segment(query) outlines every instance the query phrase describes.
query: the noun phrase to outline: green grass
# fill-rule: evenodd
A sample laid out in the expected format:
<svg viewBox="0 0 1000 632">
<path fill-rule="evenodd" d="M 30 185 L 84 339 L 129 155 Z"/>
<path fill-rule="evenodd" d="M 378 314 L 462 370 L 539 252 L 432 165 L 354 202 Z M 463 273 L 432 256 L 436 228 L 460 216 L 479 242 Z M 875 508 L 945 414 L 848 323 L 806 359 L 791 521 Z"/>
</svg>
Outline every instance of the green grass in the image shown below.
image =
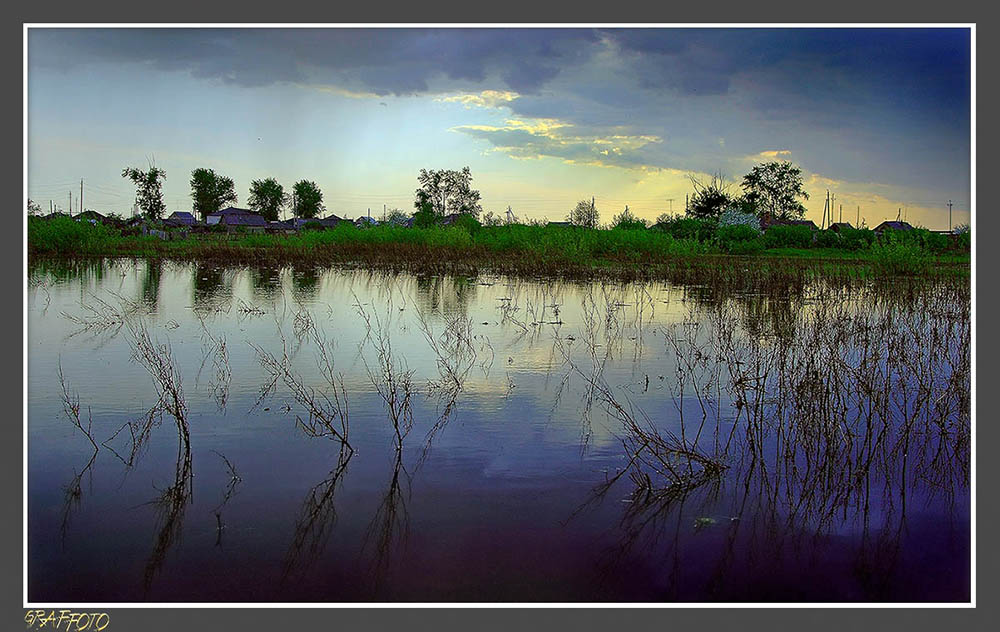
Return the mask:
<svg viewBox="0 0 1000 632">
<path fill-rule="evenodd" d="M 189 260 L 206 260 L 237 265 L 268 263 L 344 264 L 414 270 L 486 270 L 509 273 L 587 275 L 609 273 L 637 276 L 657 276 L 665 269 L 719 267 L 724 269 L 775 268 L 790 262 L 818 271 L 856 276 L 949 274 L 968 275 L 970 256 L 959 248 L 944 250 L 937 241 L 932 246 L 921 241 L 925 236 L 875 241 L 865 247 L 852 249 L 832 247 L 801 247 L 801 235 L 756 236 L 732 230 L 720 230 L 715 234 L 677 237 L 663 230 L 591 229 L 532 225 L 411 228 L 380 226 L 363 229 L 347 224 L 325 231 L 303 231 L 294 235 L 201 233 L 167 241 L 151 236 L 123 236 L 116 229 L 62 218 L 47 220 L 28 218 L 28 258 L 63 257 L 147 257 Z M 799 246 L 783 245 L 767 247 L 772 242 L 790 241 Z"/>
</svg>

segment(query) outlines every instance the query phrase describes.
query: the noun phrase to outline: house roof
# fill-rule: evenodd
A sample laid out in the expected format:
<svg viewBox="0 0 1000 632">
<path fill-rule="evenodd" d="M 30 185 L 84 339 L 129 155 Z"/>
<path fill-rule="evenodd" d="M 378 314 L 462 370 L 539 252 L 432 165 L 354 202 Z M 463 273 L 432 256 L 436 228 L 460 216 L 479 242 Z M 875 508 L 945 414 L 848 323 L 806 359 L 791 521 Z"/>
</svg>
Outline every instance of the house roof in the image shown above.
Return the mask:
<svg viewBox="0 0 1000 632">
<path fill-rule="evenodd" d="M 241 212 L 239 213 L 228 213 L 222 214 L 219 223 L 232 226 L 267 226 L 269 222 L 262 216 L 252 212 Z"/>
<path fill-rule="evenodd" d="M 913 227 L 904 221 L 884 221 L 873 230 L 878 231 L 890 229 L 895 230 L 902 230 L 906 231 L 913 230 Z"/>
<path fill-rule="evenodd" d="M 253 215 L 257 214 L 248 209 L 244 209 L 230 206 L 213 213 L 209 214 L 209 216 L 224 216 L 246 214 Z"/>
<path fill-rule="evenodd" d="M 853 227 L 850 223 L 846 222 L 836 222 L 831 224 L 829 228 L 833 230 L 852 229 Z"/>
</svg>

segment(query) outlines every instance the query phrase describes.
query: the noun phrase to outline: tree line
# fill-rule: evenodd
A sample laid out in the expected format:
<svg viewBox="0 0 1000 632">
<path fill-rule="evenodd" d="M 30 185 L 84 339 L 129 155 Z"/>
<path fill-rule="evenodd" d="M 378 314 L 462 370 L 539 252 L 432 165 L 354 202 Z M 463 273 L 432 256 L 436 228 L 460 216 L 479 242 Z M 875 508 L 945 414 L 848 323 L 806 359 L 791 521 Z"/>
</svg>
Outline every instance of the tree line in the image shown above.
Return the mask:
<svg viewBox="0 0 1000 632">
<path fill-rule="evenodd" d="M 809 198 L 803 187 L 801 169 L 786 160 L 757 164 L 742 180 L 738 189 L 719 174 L 714 174 L 707 183 L 690 176 L 694 191 L 686 208 L 686 215 L 700 219 L 718 219 L 726 211 L 784 220 L 801 218 L 806 210 L 800 200 Z M 415 191 L 413 225 L 420 227 L 432 225 L 446 215 L 471 215 L 477 218 L 482 211 L 480 191 L 471 188 L 472 178 L 471 169 L 467 166 L 459 170 L 420 170 L 417 179 L 420 186 Z M 303 179 L 295 183 L 290 193 L 274 178 L 252 180 L 247 201 L 248 207 L 270 221 L 275 221 L 286 208 L 297 218 L 312 219 L 326 211 L 322 192 L 315 182 Z M 193 209 L 203 219 L 238 200 L 233 180 L 208 168 L 199 168 L 192 171 L 190 181 Z M 162 194 L 162 182 L 167 177 L 164 170 L 151 165 L 145 170 L 128 166 L 121 174 L 136 186 L 136 203 L 146 217 L 153 220 L 160 219 L 165 209 Z M 570 224 L 593 228 L 599 226 L 600 216 L 594 198 L 577 202 L 566 218 Z M 614 217 L 612 225 L 626 228 L 645 227 L 646 222 L 636 217 L 626 206 L 623 212 Z M 385 218 L 389 223 L 397 224 L 410 221 L 410 217 L 398 209 L 392 209 Z M 499 218 L 490 213 L 486 223 L 500 223 Z M 656 222 L 668 221 L 670 217 L 663 213 Z"/>
<path fill-rule="evenodd" d="M 303 179 L 295 183 L 290 193 L 274 178 L 252 180 L 247 201 L 248 207 L 270 221 L 278 220 L 282 211 L 288 209 L 296 217 L 308 219 L 318 217 L 325 209 L 322 192 L 315 182 Z M 219 211 L 226 205 L 235 205 L 238 201 L 233 180 L 208 168 L 198 168 L 192 171 L 190 181 L 193 209 L 203 221 L 211 214 Z M 154 221 L 161 219 L 166 208 L 161 188 L 167 172 L 151 164 L 146 170 L 133 167 L 123 168 L 122 177 L 131 180 L 136 187 L 136 204 L 146 218 Z"/>
</svg>

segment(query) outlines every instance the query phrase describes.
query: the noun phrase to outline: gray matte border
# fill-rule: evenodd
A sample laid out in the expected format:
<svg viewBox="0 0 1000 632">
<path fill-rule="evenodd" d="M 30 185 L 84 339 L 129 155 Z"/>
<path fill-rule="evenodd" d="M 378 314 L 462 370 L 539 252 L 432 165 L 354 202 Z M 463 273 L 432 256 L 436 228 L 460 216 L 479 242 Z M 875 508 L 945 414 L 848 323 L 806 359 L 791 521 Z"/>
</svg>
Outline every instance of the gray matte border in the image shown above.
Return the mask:
<svg viewBox="0 0 1000 632">
<path fill-rule="evenodd" d="M 353 6 L 286 0 L 276 7 L 256 2 L 216 4 L 177 0 L 168 5 L 106 2 L 100 8 L 92 4 L 55 0 L 40 6 L 16 6 L 4 24 L 2 39 L 4 74 L 10 86 L 3 104 L 4 176 L 10 212 L 22 216 L 22 174 L 22 103 L 14 98 L 22 79 L 22 22 L 75 23 L 134 21 L 258 22 L 269 21 L 362 22 L 391 20 L 395 22 L 505 21 L 622 23 L 655 22 L 708 22 L 721 19 L 736 22 L 977 22 L 977 65 L 987 69 L 977 87 L 977 176 L 987 182 L 995 172 L 993 148 L 979 141 L 996 137 L 996 122 L 989 116 L 997 100 L 997 86 L 989 81 L 997 54 L 997 34 L 993 24 L 977 20 L 977 3 L 961 0 L 934 7 L 912 3 L 901 13 L 899 3 L 880 5 L 852 0 L 834 5 L 781 2 L 764 9 L 757 3 L 729 1 L 709 5 L 650 3 L 581 6 L 511 2 L 493 4 L 449 2 L 432 8 L 423 3 L 367 4 Z M 996 479 L 996 459 L 989 458 L 989 447 L 996 444 L 997 429 L 992 423 L 989 398 L 976 411 L 977 480 L 977 523 L 988 527 L 977 537 L 976 609 L 843 608 L 553 609 L 446 609 L 434 608 L 282 609 L 173 609 L 135 608 L 110 610 L 109 632 L 121 630 L 281 630 L 314 626 L 318 629 L 450 628 L 464 630 L 507 630 L 547 628 L 604 629 L 636 625 L 660 628 L 806 630 L 810 632 L 856 630 L 990 630 L 997 620 L 996 593 L 996 554 L 987 536 L 990 526 L 998 523 L 992 485 Z M 25 612 L 22 601 L 23 370 L 21 354 L 8 353 L 0 386 L 7 402 L 22 401 L 15 414 L 8 414 L 0 454 L 0 483 L 7 509 L 0 518 L 4 546 L 0 547 L 2 566 L 0 629 L 20 629 Z M 22 233 L 6 232 L 0 252 L 7 269 L 0 290 L 5 296 L 22 296 L 25 284 Z M 980 247 L 978 236 L 991 234 L 997 222 L 988 209 L 976 216 L 976 270 L 994 271 L 995 249 Z M 21 344 L 24 309 L 2 313 L 11 347 Z M 985 292 L 976 294 L 976 312 L 993 313 L 997 297 L 988 279 Z M 977 327 L 977 357 L 992 357 L 994 337 L 990 331 Z M 991 384 L 994 371 L 982 362 L 977 363 L 977 384 Z"/>
</svg>

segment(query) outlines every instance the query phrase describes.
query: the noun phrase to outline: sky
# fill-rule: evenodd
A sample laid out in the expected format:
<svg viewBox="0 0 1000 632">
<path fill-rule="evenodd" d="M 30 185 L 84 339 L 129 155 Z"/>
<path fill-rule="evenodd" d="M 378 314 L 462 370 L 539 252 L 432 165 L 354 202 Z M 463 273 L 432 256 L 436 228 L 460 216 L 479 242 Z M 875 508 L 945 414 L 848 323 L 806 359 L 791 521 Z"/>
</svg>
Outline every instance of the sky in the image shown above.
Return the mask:
<svg viewBox="0 0 1000 632">
<path fill-rule="evenodd" d="M 604 223 L 625 208 L 650 221 L 665 212 L 681 213 L 695 180 L 721 174 L 734 188 L 756 163 L 787 159 L 802 168 L 808 218 L 820 223 L 828 191 L 834 197 L 834 218 L 854 222 L 860 215 L 871 227 L 900 213 L 912 224 L 948 229 L 948 200 L 953 201 L 953 225 L 970 222 L 971 41 L 969 29 L 919 28 L 878 29 L 548 28 L 65 29 L 33 28 L 28 31 L 28 195 L 44 208 L 78 206 L 82 179 L 84 208 L 130 215 L 136 191 L 121 175 L 123 167 L 155 165 L 165 170 L 164 196 L 168 212 L 191 209 L 190 171 L 204 166 L 234 179 L 239 206 L 245 206 L 251 181 L 274 176 L 288 191 L 297 180 L 312 180 L 321 188 L 327 211 L 351 218 L 396 207 L 411 213 L 419 169 L 470 169 L 485 210 L 503 215 L 509 205 L 519 219 L 563 220 L 578 200 L 594 198 Z"/>
</svg>

